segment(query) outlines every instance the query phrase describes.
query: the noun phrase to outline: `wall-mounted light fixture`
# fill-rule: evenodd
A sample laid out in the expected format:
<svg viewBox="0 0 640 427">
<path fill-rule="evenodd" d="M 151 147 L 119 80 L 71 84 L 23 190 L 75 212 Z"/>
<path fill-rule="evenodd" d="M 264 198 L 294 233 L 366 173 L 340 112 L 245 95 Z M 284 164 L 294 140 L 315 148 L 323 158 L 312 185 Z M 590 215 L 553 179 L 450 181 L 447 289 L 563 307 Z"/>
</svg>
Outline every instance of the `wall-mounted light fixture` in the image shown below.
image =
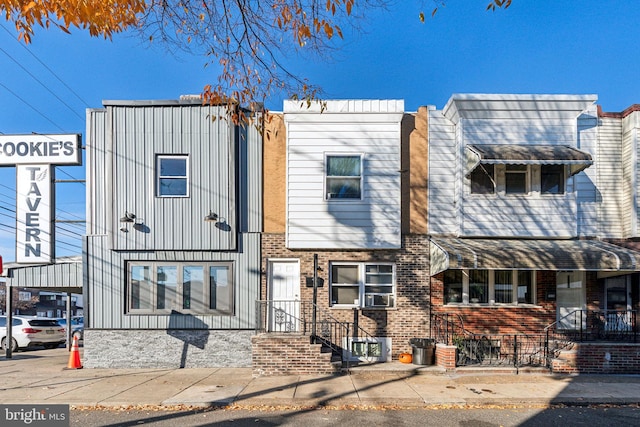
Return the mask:
<svg viewBox="0 0 640 427">
<path fill-rule="evenodd" d="M 120 222 L 127 223 L 133 223 L 136 217 L 136 215 L 127 211 L 126 210 L 124 216 L 120 218 Z"/>
<path fill-rule="evenodd" d="M 209 222 L 217 222 L 218 220 L 218 215 L 210 210 L 209 214 L 208 215 L 204 217 L 204 221 Z"/>
<path fill-rule="evenodd" d="M 136 215 L 125 210 L 125 214 L 120 218 L 120 222 L 124 224 L 119 228 L 121 232 L 127 233 L 129 232 L 128 225 L 130 223 L 134 223 L 135 221 Z"/>
</svg>

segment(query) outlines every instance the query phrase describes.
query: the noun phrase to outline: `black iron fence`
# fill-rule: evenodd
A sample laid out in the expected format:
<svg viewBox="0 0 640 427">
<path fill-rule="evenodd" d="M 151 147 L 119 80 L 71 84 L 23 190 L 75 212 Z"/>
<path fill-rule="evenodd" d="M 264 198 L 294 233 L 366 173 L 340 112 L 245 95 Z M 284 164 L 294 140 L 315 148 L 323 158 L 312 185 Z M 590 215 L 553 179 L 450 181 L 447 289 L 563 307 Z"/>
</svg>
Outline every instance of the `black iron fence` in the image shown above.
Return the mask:
<svg viewBox="0 0 640 427">
<path fill-rule="evenodd" d="M 560 340 L 576 342 L 597 341 L 626 342 L 638 343 L 637 313 L 635 310 L 575 310 L 570 312 L 544 329 L 549 341 Z"/>
<path fill-rule="evenodd" d="M 576 342 L 592 341 L 625 342 L 638 343 L 637 314 L 635 310 L 574 310 L 545 328 L 542 334 L 478 334 L 469 332 L 465 329 L 462 317 L 458 314 L 437 314 L 432 316 L 432 334 L 437 342 L 457 346 L 456 366 L 484 365 L 489 366 L 513 366 L 517 368 L 525 366 L 549 366 L 551 358 L 556 356 L 562 350 L 570 347 Z"/>
</svg>

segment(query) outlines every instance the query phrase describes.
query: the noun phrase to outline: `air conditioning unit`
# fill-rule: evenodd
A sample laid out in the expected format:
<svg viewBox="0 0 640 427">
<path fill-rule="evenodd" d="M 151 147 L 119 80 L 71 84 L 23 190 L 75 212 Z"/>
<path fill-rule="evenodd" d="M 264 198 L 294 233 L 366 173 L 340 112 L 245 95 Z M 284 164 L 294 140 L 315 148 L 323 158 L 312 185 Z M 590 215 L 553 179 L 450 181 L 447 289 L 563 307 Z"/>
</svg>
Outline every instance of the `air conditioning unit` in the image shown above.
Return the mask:
<svg viewBox="0 0 640 427">
<path fill-rule="evenodd" d="M 393 306 L 393 296 L 388 294 L 370 294 L 365 296 L 365 307 L 389 307 Z"/>
</svg>

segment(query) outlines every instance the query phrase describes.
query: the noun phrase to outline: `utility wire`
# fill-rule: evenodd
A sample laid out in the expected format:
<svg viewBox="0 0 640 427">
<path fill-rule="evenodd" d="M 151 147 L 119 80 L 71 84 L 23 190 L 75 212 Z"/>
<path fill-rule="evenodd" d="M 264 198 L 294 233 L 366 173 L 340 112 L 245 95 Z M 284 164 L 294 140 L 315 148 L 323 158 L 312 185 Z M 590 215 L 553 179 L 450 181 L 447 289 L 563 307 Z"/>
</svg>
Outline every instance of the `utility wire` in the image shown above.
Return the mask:
<svg viewBox="0 0 640 427">
<path fill-rule="evenodd" d="M 0 24 L 0 27 L 6 32 L 25 50 L 34 58 L 46 69 L 61 83 L 88 108 L 90 108 L 90 105 L 68 85 L 52 70 L 42 61 L 29 49 L 23 44 L 13 37 L 15 35 L 10 32 L 7 28 Z"/>
<path fill-rule="evenodd" d="M 10 54 L 0 47 L 0 52 L 3 53 L 17 65 L 27 74 L 34 80 L 38 83 L 47 91 L 57 99 L 75 115 L 82 120 L 86 119 L 84 118 L 61 98 L 56 94 L 40 80 L 25 67 L 12 57 Z"/>
<path fill-rule="evenodd" d="M 32 109 L 52 124 L 57 128 L 63 132 L 65 132 L 65 130 L 63 129 L 43 113 L 29 103 L 2 83 L 0 83 L 0 87 L 1 86 L 11 94 L 15 97 L 21 101 L 26 105 Z"/>
</svg>

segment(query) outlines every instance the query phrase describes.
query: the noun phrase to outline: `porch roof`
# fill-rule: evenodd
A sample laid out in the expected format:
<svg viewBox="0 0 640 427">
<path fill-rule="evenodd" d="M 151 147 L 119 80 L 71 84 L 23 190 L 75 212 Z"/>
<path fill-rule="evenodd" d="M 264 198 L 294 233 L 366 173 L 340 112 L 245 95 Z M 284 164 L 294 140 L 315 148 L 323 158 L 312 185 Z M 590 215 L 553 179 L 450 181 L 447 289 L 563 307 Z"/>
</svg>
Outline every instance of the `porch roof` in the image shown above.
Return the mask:
<svg viewBox="0 0 640 427">
<path fill-rule="evenodd" d="M 598 240 L 553 240 L 507 239 L 431 238 L 430 243 L 431 264 L 430 268 L 432 276 L 448 269 L 508 269 L 541 270 L 628 271 L 640 271 L 640 252 Z"/>
<path fill-rule="evenodd" d="M 503 144 L 475 144 L 466 146 L 466 167 L 465 171 L 467 175 L 481 164 L 511 164 L 534 165 L 542 164 L 545 165 L 570 165 L 570 174 L 574 175 L 587 168 L 593 163 L 591 155 L 576 148 L 564 145 L 525 145 Z"/>
</svg>

